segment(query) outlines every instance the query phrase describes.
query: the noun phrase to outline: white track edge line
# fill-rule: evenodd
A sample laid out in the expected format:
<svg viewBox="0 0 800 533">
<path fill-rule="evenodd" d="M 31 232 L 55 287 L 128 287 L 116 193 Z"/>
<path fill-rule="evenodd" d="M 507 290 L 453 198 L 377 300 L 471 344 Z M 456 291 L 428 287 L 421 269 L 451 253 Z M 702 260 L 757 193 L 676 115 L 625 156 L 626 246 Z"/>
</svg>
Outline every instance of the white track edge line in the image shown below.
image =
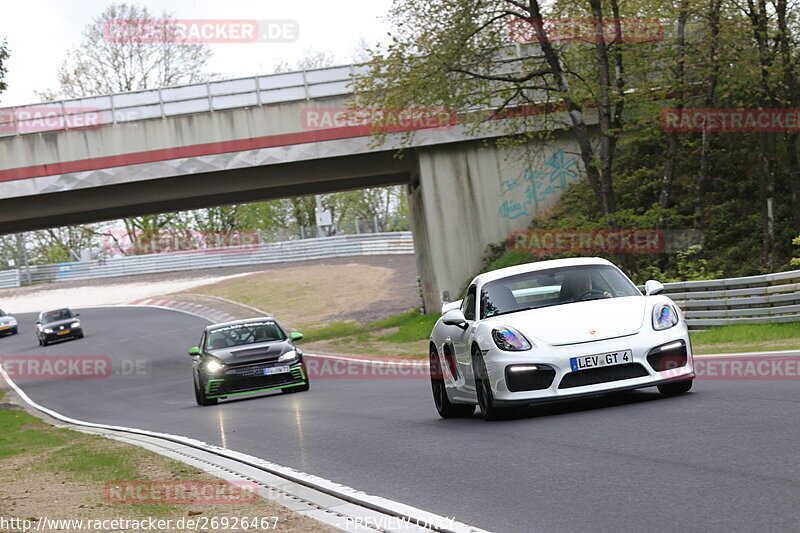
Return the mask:
<svg viewBox="0 0 800 533">
<path fill-rule="evenodd" d="M 19 396 L 25 402 L 33 408 L 61 421 L 74 425 L 139 434 L 155 438 L 167 439 L 196 448 L 209 451 L 226 458 L 258 466 L 277 476 L 321 491 L 358 505 L 364 505 L 369 509 L 378 511 L 391 516 L 409 517 L 420 525 L 443 525 L 438 530 L 450 533 L 490 533 L 483 530 L 428 511 L 379 496 L 375 496 L 341 484 L 233 450 L 222 448 L 188 437 L 133 428 L 88 422 L 69 417 L 34 402 L 13 380 L 0 365 L 0 375 Z M 193 313 L 157 306 L 146 306 L 168 309 L 189 314 Z M 144 307 L 123 305 L 113 307 Z"/>
</svg>

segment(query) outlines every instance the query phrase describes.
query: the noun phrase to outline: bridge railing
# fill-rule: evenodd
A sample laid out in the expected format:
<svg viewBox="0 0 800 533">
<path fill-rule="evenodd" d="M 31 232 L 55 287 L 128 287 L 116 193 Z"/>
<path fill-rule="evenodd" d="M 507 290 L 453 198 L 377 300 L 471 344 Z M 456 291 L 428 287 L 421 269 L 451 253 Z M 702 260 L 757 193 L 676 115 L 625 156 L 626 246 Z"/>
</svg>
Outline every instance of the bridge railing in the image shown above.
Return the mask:
<svg viewBox="0 0 800 533">
<path fill-rule="evenodd" d="M 800 321 L 800 270 L 754 276 L 711 280 L 665 283 L 665 294 L 674 300 L 684 311 L 689 328 L 699 328 L 732 324 L 750 324 Z"/>
<path fill-rule="evenodd" d="M 26 105 L 10 108 L 0 109 L 0 136 L 5 136 L 56 131 L 154 118 L 209 112 L 226 109 L 255 106 L 350 94 L 353 77 L 365 73 L 367 66 L 360 64 L 349 65 L 199 83 L 148 90 L 144 90 Z"/>
<path fill-rule="evenodd" d="M 240 266 L 353 256 L 414 254 L 412 232 L 392 232 L 337 236 L 290 241 L 265 243 L 249 246 L 234 246 L 166 253 L 126 256 L 100 261 L 78 262 L 30 266 L 30 281 L 34 283 L 102 278 L 236 266 Z M 0 287 L 15 287 L 20 285 L 20 277 L 27 278 L 27 272 L 21 276 L 18 270 L 0 272 Z"/>
</svg>

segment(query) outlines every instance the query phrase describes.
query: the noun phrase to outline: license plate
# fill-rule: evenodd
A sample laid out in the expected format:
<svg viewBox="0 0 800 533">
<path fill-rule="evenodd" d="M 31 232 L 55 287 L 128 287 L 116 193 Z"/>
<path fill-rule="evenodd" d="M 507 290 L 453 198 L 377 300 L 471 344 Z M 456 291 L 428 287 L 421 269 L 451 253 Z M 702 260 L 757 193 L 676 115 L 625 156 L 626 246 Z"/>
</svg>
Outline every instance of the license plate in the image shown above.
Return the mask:
<svg viewBox="0 0 800 533">
<path fill-rule="evenodd" d="M 572 371 L 609 366 L 632 363 L 632 354 L 631 350 L 625 350 L 623 351 L 615 352 L 586 356 L 571 358 L 570 361 Z"/>
<path fill-rule="evenodd" d="M 60 335 L 65 335 L 70 333 L 72 331 L 70 330 L 62 330 L 64 331 L 59 331 L 55 334 Z"/>
<path fill-rule="evenodd" d="M 290 366 L 278 366 L 276 367 L 272 367 L 264 368 L 263 371 L 264 375 L 269 375 L 282 373 L 286 373 L 290 372 Z"/>
<path fill-rule="evenodd" d="M 0 326 L 0 330 L 3 330 L 10 329 L 10 326 Z"/>
</svg>

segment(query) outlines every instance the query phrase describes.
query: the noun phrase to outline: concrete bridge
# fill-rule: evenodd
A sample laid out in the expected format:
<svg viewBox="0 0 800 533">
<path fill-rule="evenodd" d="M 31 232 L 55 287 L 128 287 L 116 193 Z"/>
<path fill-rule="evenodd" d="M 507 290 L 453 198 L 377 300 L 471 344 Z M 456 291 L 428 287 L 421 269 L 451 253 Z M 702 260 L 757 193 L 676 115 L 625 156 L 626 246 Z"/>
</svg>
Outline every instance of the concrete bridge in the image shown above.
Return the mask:
<svg viewBox="0 0 800 533">
<path fill-rule="evenodd" d="M 362 114 L 346 112 L 350 81 L 363 67 L 347 66 L 117 94 L 0 110 L 0 234 L 154 213 L 395 184 L 407 184 L 417 260 L 427 309 L 436 310 L 445 296 L 456 298 L 466 279 L 477 272 L 487 243 L 505 239 L 511 230 L 526 228 L 532 217 L 549 209 L 567 185 L 583 176 L 573 143 L 563 134 L 533 150 L 501 150 L 484 141 L 498 135 L 500 127 L 472 136 L 444 110 L 386 111 L 381 119 L 393 129 L 385 143 L 377 147 Z M 397 147 L 408 146 L 401 158 L 396 157 Z"/>
</svg>

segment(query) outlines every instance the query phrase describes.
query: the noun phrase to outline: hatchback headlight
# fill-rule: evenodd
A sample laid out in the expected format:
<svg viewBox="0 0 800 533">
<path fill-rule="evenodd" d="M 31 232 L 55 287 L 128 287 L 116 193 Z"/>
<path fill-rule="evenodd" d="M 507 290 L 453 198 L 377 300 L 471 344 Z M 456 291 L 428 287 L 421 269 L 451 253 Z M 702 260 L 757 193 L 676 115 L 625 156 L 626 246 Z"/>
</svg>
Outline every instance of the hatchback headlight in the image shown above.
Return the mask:
<svg viewBox="0 0 800 533">
<path fill-rule="evenodd" d="M 513 328 L 508 327 L 494 329 L 492 332 L 493 339 L 498 348 L 505 351 L 523 351 L 531 349 L 531 344 L 522 334 Z"/>
<path fill-rule="evenodd" d="M 652 319 L 652 323 L 654 330 L 663 330 L 668 329 L 674 326 L 678 323 L 679 319 L 678 315 L 675 309 L 669 304 L 661 303 L 663 304 L 658 304 L 653 308 Z"/>
<path fill-rule="evenodd" d="M 73 328 L 80 328 L 80 322 L 78 321 L 74 322 L 73 322 L 70 327 Z"/>
<path fill-rule="evenodd" d="M 218 371 L 223 368 L 223 365 L 219 362 L 215 360 L 209 360 L 209 361 L 205 363 L 205 368 L 208 372 L 212 373 L 216 373 Z"/>
<path fill-rule="evenodd" d="M 48 334 L 51 333 L 53 333 L 53 329 L 51 328 L 48 328 L 44 329 L 44 332 Z"/>
<path fill-rule="evenodd" d="M 292 361 L 296 359 L 297 358 L 297 354 L 295 350 L 290 350 L 278 358 L 278 362 L 283 362 Z"/>
</svg>

